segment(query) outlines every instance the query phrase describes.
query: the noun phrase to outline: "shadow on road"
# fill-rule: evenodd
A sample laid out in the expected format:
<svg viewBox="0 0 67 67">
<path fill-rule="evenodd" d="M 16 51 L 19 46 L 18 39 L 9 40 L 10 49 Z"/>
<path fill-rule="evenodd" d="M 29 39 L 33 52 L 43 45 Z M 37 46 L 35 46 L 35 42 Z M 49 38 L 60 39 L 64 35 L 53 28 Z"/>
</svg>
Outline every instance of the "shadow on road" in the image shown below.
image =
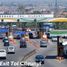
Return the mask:
<svg viewBox="0 0 67 67">
<path fill-rule="evenodd" d="M 63 57 L 65 58 L 66 59 L 67 59 L 67 55 Z"/>
<path fill-rule="evenodd" d="M 49 59 L 56 59 L 57 56 L 47 56 L 44 58 Z"/>
<path fill-rule="evenodd" d="M 55 54 L 54 56 L 51 55 L 49 56 L 44 57 L 47 59 L 56 59 L 57 56 Z M 64 56 L 64 59 L 67 59 L 67 56 Z"/>
</svg>

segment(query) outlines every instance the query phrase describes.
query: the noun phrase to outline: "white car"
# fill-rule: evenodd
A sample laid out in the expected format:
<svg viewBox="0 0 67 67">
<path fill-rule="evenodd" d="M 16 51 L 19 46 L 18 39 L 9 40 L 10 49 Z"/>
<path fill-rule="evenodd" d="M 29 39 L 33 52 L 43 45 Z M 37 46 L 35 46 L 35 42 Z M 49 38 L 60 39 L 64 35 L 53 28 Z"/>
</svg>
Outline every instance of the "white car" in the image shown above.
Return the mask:
<svg viewBox="0 0 67 67">
<path fill-rule="evenodd" d="M 50 39 L 54 42 L 57 42 L 57 37 L 53 37 Z"/>
<path fill-rule="evenodd" d="M 5 49 L 0 49 L 0 58 L 5 58 L 6 60 L 7 54 L 7 53 Z"/>
<path fill-rule="evenodd" d="M 8 53 L 15 53 L 15 47 L 13 46 L 9 46 L 8 49 Z"/>
</svg>

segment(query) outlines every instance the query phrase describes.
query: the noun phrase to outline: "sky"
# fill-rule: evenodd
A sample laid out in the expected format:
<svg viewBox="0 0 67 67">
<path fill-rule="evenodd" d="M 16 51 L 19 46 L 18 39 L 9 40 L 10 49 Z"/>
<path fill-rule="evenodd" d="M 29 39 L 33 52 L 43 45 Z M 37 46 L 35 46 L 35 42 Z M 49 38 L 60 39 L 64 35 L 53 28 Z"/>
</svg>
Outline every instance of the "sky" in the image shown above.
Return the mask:
<svg viewBox="0 0 67 67">
<path fill-rule="evenodd" d="M 52 4 L 50 3 L 54 4 L 55 2 L 55 0 L 0 0 L 0 3 L 6 4 L 7 3 L 8 4 L 17 2 L 15 3 L 20 4 L 18 3 L 22 4 Z M 65 5 L 67 5 L 67 0 L 57 0 L 58 4 Z"/>
</svg>

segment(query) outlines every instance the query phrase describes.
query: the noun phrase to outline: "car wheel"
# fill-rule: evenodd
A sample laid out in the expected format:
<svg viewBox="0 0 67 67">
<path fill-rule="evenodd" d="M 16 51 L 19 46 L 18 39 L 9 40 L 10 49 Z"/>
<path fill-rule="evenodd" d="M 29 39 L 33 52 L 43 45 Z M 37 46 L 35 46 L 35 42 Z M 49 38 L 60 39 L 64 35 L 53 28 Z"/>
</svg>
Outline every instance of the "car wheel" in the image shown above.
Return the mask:
<svg viewBox="0 0 67 67">
<path fill-rule="evenodd" d="M 42 61 L 41 64 L 44 64 L 44 61 Z"/>
<path fill-rule="evenodd" d="M 22 46 L 19 47 L 22 48 Z"/>
</svg>

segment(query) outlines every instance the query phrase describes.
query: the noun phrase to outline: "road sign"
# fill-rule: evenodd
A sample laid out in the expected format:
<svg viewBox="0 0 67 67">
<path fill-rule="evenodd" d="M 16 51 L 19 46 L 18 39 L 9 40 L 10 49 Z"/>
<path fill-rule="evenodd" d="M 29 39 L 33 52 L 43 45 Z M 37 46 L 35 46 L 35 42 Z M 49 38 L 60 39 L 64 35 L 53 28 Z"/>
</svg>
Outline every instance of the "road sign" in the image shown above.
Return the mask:
<svg viewBox="0 0 67 67">
<path fill-rule="evenodd" d="M 67 36 L 67 30 L 53 30 L 51 31 L 50 32 L 50 36 Z"/>
</svg>

